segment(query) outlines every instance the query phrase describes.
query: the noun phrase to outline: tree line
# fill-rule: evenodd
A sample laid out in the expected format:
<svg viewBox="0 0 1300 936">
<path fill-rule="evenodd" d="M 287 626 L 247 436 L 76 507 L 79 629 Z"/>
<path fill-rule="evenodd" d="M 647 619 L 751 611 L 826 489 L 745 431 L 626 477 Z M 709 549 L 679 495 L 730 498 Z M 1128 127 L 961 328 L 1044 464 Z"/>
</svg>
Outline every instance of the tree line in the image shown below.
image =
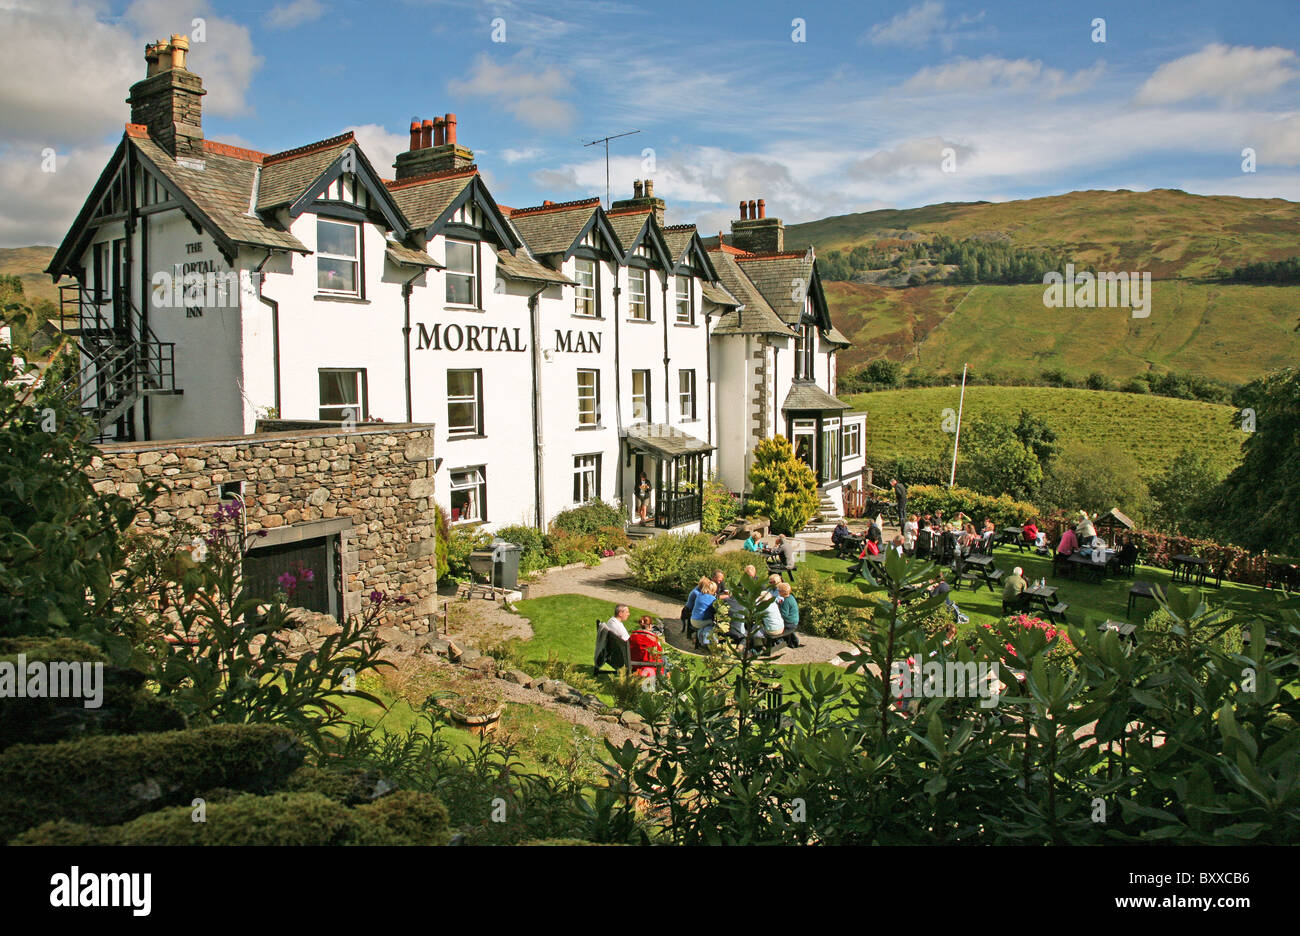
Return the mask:
<svg viewBox="0 0 1300 936">
<path fill-rule="evenodd" d="M 848 251 L 832 250 L 819 257 L 819 269 L 825 280 L 849 281 L 869 270 L 892 269 L 900 273 L 922 260 L 938 265 L 955 266 L 956 270 L 915 271 L 909 277 L 908 285 L 920 285 L 927 282 L 1011 284 L 1042 283 L 1044 275 L 1051 271 L 1062 271 L 1068 259 L 1064 253 L 1040 248 L 1021 247 L 1001 241 L 936 235 L 926 240 L 919 240 L 903 246 L 857 246 Z"/>
</svg>

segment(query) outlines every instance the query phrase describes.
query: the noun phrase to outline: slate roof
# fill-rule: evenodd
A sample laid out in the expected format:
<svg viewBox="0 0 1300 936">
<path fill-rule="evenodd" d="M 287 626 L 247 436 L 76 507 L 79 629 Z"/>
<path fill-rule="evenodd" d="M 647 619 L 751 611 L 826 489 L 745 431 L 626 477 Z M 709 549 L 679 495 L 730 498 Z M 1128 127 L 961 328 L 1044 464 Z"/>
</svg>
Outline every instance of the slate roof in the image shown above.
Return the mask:
<svg viewBox="0 0 1300 936">
<path fill-rule="evenodd" d="M 573 281 L 560 272 L 549 267 L 528 255 L 525 249 L 521 248 L 513 255 L 504 250 L 497 252 L 497 269 L 502 276 L 519 281 L 573 285 Z"/>
<path fill-rule="evenodd" d="M 791 388 L 782 406 L 782 412 L 805 411 L 850 410 L 851 406 L 828 393 L 812 381 L 797 380 L 792 383 Z"/>
<path fill-rule="evenodd" d="M 620 242 L 620 246 L 625 253 L 629 250 L 640 233 L 651 213 L 649 208 L 607 214 L 612 229 Z"/>
<path fill-rule="evenodd" d="M 832 325 L 829 329 L 824 330 L 822 333 L 826 340 L 842 347 L 850 347 L 852 343 L 836 328 Z"/>
<path fill-rule="evenodd" d="M 787 324 L 794 325 L 801 320 L 805 304 L 795 298 L 794 282 L 798 280 L 804 284 L 804 292 L 811 288 L 814 260 L 810 254 L 786 254 L 769 255 L 757 254 L 735 258 L 736 263 L 781 319 Z"/>
<path fill-rule="evenodd" d="M 717 447 L 668 424 L 643 425 L 630 426 L 626 431 L 626 438 L 631 447 L 669 457 L 713 451 Z"/>
<path fill-rule="evenodd" d="M 789 337 L 793 331 L 782 321 L 728 251 L 715 249 L 708 252 L 724 289 L 741 304 L 741 308 L 724 313 L 714 330 L 714 334 L 732 335 L 753 334 L 775 334 Z"/>
<path fill-rule="evenodd" d="M 512 210 L 509 214 L 510 219 L 522 238 L 534 254 L 541 255 L 567 252 L 599 206 L 600 202 L 597 198 L 554 205 Z"/>
<path fill-rule="evenodd" d="M 679 261 L 688 249 L 697 231 L 696 225 L 675 225 L 663 228 L 664 239 L 668 247 L 669 252 L 675 262 Z"/>
<path fill-rule="evenodd" d="M 296 251 L 307 253 L 307 248 L 293 235 L 270 219 L 250 214 L 253 197 L 253 188 L 259 163 L 253 159 L 226 155 L 222 147 L 206 147 L 203 170 L 178 161 L 146 135 L 136 135 L 129 126 L 127 133 L 130 144 L 150 167 L 177 187 L 205 215 L 221 236 L 233 243 Z"/>
<path fill-rule="evenodd" d="M 740 305 L 739 301 L 722 287 L 705 281 L 702 285 L 702 294 L 705 299 L 717 305 L 732 308 Z"/>
<path fill-rule="evenodd" d="M 434 223 L 469 184 L 477 174 L 477 166 L 469 166 L 461 169 L 442 172 L 386 183 L 389 193 L 404 216 L 413 228 L 425 228 Z"/>
<path fill-rule="evenodd" d="M 265 157 L 257 199 L 258 210 L 263 211 L 292 203 L 304 193 L 307 187 L 324 173 L 346 148 L 355 144 L 354 135 L 350 133 Z"/>
<path fill-rule="evenodd" d="M 391 241 L 386 244 L 386 254 L 389 259 L 400 265 L 428 268 L 444 269 L 445 267 L 429 256 L 427 252 L 409 247 Z"/>
</svg>

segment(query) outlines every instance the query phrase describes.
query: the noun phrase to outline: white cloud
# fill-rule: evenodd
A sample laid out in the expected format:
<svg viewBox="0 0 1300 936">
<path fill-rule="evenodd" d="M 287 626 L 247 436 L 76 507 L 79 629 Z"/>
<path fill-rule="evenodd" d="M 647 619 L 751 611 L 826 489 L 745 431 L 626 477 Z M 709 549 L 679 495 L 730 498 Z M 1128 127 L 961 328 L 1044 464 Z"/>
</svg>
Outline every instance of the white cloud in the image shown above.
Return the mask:
<svg viewBox="0 0 1300 936">
<path fill-rule="evenodd" d="M 1233 104 L 1268 95 L 1300 76 L 1295 67 L 1296 55 L 1294 51 L 1278 47 L 1260 48 L 1244 46 L 1228 46 L 1218 43 L 1209 45 L 1197 52 L 1161 65 L 1141 87 L 1135 97 L 1138 105 L 1166 105 L 1203 97 L 1215 98 Z"/>
<path fill-rule="evenodd" d="M 535 161 L 543 152 L 540 148 L 534 147 L 525 147 L 523 148 L 505 148 L 501 153 L 503 160 L 508 164 L 513 164 L 524 161 Z"/>
<path fill-rule="evenodd" d="M 937 137 L 927 137 L 907 140 L 889 149 L 882 149 L 853 163 L 847 170 L 854 176 L 863 179 L 896 179 L 903 176 L 914 177 L 923 174 L 941 173 L 945 149 L 951 149 L 957 162 L 964 163 L 973 155 L 974 150 L 966 144 Z"/>
<path fill-rule="evenodd" d="M 7 208 L 0 214 L 0 245 L 19 246 L 60 243 L 72 218 L 76 215 L 117 145 L 113 143 L 76 147 L 58 147 L 53 172 L 43 172 L 42 147 L 36 144 L 24 144 L 0 147 L 0 194 L 4 199 Z"/>
<path fill-rule="evenodd" d="M 950 17 L 943 2 L 939 0 L 926 0 L 897 14 L 888 21 L 876 24 L 860 40 L 877 46 L 896 45 L 915 47 L 922 47 L 936 40 L 946 49 L 951 49 L 964 27 L 982 20 L 984 16 L 983 11 L 973 16 Z"/>
<path fill-rule="evenodd" d="M 576 116 L 575 107 L 561 98 L 571 90 L 570 81 L 563 71 L 552 65 L 541 65 L 529 49 L 506 61 L 497 62 L 484 52 L 476 57 L 468 79 L 449 81 L 448 88 L 451 93 L 486 98 L 511 113 L 522 122 L 537 129 L 562 130 L 571 126 Z"/>
<path fill-rule="evenodd" d="M 1243 146 L 1252 146 L 1256 151 L 1259 163 L 1266 169 L 1272 165 L 1295 166 L 1300 165 L 1300 114 L 1295 113 L 1261 123 L 1248 132 Z"/>
<path fill-rule="evenodd" d="M 943 65 L 923 68 L 903 84 L 903 90 L 916 94 L 971 94 L 995 88 L 1019 92 L 1034 92 L 1047 97 L 1078 93 L 1091 87 L 1104 71 L 1104 63 L 1100 61 L 1089 68 L 1070 74 L 1058 69 L 1045 67 L 1041 61 L 1026 59 L 1011 60 L 994 56 L 985 56 L 978 59 L 963 59 Z"/>
<path fill-rule="evenodd" d="M 394 177 L 393 167 L 397 154 L 407 150 L 410 145 L 410 133 L 392 133 L 382 126 L 377 124 L 347 126 L 343 132 L 353 132 L 359 146 L 381 177 L 388 178 Z"/>
<path fill-rule="evenodd" d="M 324 14 L 326 7 L 318 0 L 290 0 L 290 2 L 275 6 L 267 13 L 264 19 L 268 27 L 274 29 L 288 28 L 318 19 Z"/>
</svg>

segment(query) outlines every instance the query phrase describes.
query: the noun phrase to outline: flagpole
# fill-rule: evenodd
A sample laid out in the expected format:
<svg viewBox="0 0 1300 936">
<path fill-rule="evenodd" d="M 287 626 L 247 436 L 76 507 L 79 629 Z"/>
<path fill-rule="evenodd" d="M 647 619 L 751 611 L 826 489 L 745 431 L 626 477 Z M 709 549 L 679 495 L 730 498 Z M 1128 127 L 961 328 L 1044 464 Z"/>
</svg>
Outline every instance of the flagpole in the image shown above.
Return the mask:
<svg viewBox="0 0 1300 936">
<path fill-rule="evenodd" d="M 961 424 L 964 405 L 964 394 L 966 383 L 968 364 L 964 363 L 960 400 L 959 401 L 958 421 L 955 434 L 951 473 L 950 476 L 949 488 L 954 487 L 955 477 L 955 470 L 956 466 Z"/>
</svg>

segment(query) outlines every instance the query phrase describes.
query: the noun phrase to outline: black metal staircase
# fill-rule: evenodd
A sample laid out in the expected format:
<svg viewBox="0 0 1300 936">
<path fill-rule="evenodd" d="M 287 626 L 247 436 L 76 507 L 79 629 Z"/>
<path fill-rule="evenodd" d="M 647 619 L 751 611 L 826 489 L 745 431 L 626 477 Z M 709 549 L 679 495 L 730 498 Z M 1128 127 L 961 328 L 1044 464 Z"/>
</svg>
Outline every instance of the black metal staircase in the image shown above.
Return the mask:
<svg viewBox="0 0 1300 936">
<path fill-rule="evenodd" d="M 76 320 L 77 328 L 68 330 L 76 337 L 80 360 L 77 372 L 59 387 L 99 428 L 98 441 L 113 441 L 132 438 L 130 410 L 144 396 L 183 393 L 175 387 L 174 343 L 160 341 L 149 328 L 124 287 L 101 293 L 84 289 L 79 283 L 60 287 L 60 313 L 63 321 Z"/>
</svg>

